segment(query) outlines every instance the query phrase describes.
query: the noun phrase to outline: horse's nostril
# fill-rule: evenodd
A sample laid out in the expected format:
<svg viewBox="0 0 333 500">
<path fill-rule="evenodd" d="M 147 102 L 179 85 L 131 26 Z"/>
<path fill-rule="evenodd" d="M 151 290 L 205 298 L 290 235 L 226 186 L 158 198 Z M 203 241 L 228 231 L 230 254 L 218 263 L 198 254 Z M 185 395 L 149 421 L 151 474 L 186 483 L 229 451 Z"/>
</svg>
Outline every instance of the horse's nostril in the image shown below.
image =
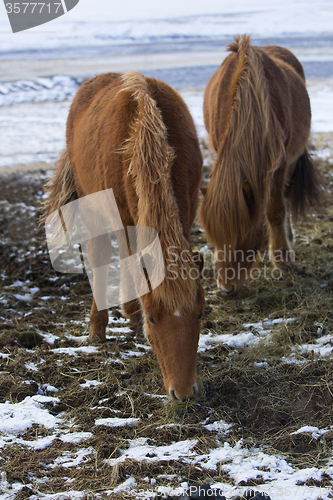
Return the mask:
<svg viewBox="0 0 333 500">
<path fill-rule="evenodd" d="M 178 392 L 178 395 L 176 395 L 176 393 L 174 389 L 169 389 L 169 393 L 172 399 L 172 400 L 177 401 L 184 402 L 194 397 L 195 397 L 198 392 L 198 389 L 197 384 L 194 384 L 191 389 L 192 389 L 192 393 L 190 395 L 190 391 L 189 389 L 188 393 L 183 396 L 185 397 L 180 396 Z"/>
<path fill-rule="evenodd" d="M 229 295 L 233 293 L 235 289 L 234 285 L 233 284 L 230 290 L 230 291 L 225 292 L 228 294 L 226 295 Z"/>
<path fill-rule="evenodd" d="M 173 400 L 179 401 L 179 400 L 176 396 L 174 389 L 170 389 L 170 395 Z"/>
</svg>

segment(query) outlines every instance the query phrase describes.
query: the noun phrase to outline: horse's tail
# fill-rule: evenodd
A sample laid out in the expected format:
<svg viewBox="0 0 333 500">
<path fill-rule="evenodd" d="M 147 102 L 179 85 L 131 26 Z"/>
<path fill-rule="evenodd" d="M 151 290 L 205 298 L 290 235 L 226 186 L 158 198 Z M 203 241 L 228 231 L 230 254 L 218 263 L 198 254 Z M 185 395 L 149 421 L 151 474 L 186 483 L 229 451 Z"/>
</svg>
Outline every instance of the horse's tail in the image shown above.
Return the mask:
<svg viewBox="0 0 333 500">
<path fill-rule="evenodd" d="M 272 177 L 285 155 L 283 130 L 273 110 L 264 71 L 261 53 L 250 45 L 250 36 L 243 35 L 228 46 L 229 50 L 236 54 L 235 66 L 229 89 L 229 108 L 225 129 L 214 169 L 200 211 L 201 217 L 209 239 L 218 247 L 229 244 L 233 247 L 242 245 L 250 228 L 255 231 L 262 223 L 265 206 L 269 197 Z"/>
<path fill-rule="evenodd" d="M 171 177 L 171 170 L 175 157 L 175 152 L 168 142 L 168 134 L 161 111 L 151 93 L 148 80 L 141 74 L 137 72 L 129 72 L 122 75 L 123 88 L 119 92 L 128 92 L 131 98 L 137 102 L 137 110 L 130 126 L 129 136 L 122 150 L 129 163 L 128 174 L 132 177 L 138 199 L 138 226 L 152 227 L 158 232 L 164 258 L 166 278 L 168 278 L 167 252 L 170 247 L 179 250 L 190 250 L 190 242 L 185 239 L 179 215 L 179 208 L 174 193 Z M 173 310 L 191 307 L 195 299 L 196 290 L 193 280 L 184 280 L 180 279 L 172 281 L 164 279 L 163 283 L 154 290 L 154 297 L 158 300 L 163 300 L 164 304 Z M 142 250 L 145 246 L 145 242 L 140 240 L 140 235 L 138 235 L 138 248 Z M 192 263 L 188 262 L 189 268 Z"/>
<path fill-rule="evenodd" d="M 325 200 L 325 194 L 324 181 L 322 175 L 306 150 L 298 159 L 291 179 L 289 199 L 290 201 L 290 206 L 294 220 L 297 220 L 298 215 L 305 216 L 307 207 L 311 207 L 317 210 L 320 209 Z"/>
<path fill-rule="evenodd" d="M 41 223 L 53 212 L 58 210 L 66 204 L 78 198 L 76 191 L 72 169 L 67 150 L 66 148 L 62 153 L 58 161 L 54 177 L 49 182 L 47 186 L 47 192 L 48 196 L 44 204 L 44 214 L 41 219 Z"/>
</svg>

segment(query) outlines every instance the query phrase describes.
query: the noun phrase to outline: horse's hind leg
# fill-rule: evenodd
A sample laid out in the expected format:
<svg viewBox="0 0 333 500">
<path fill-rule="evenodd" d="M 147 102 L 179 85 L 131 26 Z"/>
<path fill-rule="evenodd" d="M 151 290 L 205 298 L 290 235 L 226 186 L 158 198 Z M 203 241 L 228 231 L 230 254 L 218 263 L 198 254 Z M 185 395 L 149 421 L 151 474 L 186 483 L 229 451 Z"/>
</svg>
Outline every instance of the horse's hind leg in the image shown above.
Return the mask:
<svg viewBox="0 0 333 500">
<path fill-rule="evenodd" d="M 273 180 L 273 185 L 271 193 L 271 197 L 267 206 L 266 211 L 267 218 L 269 225 L 269 247 L 271 259 L 275 267 L 282 268 L 289 268 L 293 266 L 294 259 L 293 244 L 293 236 L 288 205 L 284 197 L 284 169 L 281 168 L 275 172 Z"/>
<path fill-rule="evenodd" d="M 103 235 L 89 240 L 88 242 L 86 251 L 89 262 L 93 270 L 93 302 L 90 315 L 90 325 L 89 342 L 101 342 L 106 341 L 106 329 L 108 322 L 107 293 L 107 286 L 108 274 L 105 270 L 105 266 L 110 263 L 111 255 L 111 243 L 109 235 Z M 101 307 L 106 307 L 98 311 L 96 303 Z"/>
</svg>

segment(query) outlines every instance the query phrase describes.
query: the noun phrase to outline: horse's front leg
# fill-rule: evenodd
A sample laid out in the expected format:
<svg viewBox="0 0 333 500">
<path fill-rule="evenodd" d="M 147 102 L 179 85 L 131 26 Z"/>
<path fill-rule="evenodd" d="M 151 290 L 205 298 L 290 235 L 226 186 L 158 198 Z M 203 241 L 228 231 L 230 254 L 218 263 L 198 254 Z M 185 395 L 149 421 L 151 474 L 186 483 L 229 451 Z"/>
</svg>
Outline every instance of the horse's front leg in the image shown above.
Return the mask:
<svg viewBox="0 0 333 500">
<path fill-rule="evenodd" d="M 293 267 L 294 258 L 293 243 L 293 237 L 289 210 L 287 202 L 284 196 L 284 175 L 285 171 L 283 168 L 279 168 L 275 173 L 273 179 L 273 183 L 271 192 L 271 196 L 266 209 L 266 213 L 269 226 L 269 245 L 270 257 L 275 267 L 283 269 Z"/>
<path fill-rule="evenodd" d="M 120 292 L 122 307 L 122 315 L 130 320 L 130 327 L 134 330 L 140 330 L 143 323 L 141 302 L 138 297 L 128 301 L 128 299 L 134 289 L 135 291 L 135 284 L 131 273 L 126 272 L 122 266 L 121 269 L 121 292 Z M 125 259 L 137 251 L 137 247 L 136 242 L 132 241 L 132 249 L 131 247 L 126 230 L 118 233 L 118 246 L 120 259 Z"/>
<path fill-rule="evenodd" d="M 286 200 L 287 211 L 286 216 L 286 226 L 287 238 L 290 245 L 291 251 L 294 251 L 295 245 L 295 233 L 293 228 L 293 224 L 291 212 L 289 206 L 289 200 Z"/>
<path fill-rule="evenodd" d="M 102 342 L 106 341 L 106 329 L 108 322 L 108 316 L 107 285 L 108 277 L 107 266 L 109 266 L 111 255 L 111 243 L 109 234 L 91 239 L 88 242 L 86 251 L 89 262 L 93 270 L 93 302 L 90 315 L 90 324 L 89 343 Z M 97 307 L 98 303 L 99 310 Z"/>
<path fill-rule="evenodd" d="M 122 304 L 122 315 L 130 320 L 130 326 L 135 332 L 141 329 L 143 324 L 143 320 L 141 303 L 139 299 L 135 299 L 133 300 Z"/>
</svg>

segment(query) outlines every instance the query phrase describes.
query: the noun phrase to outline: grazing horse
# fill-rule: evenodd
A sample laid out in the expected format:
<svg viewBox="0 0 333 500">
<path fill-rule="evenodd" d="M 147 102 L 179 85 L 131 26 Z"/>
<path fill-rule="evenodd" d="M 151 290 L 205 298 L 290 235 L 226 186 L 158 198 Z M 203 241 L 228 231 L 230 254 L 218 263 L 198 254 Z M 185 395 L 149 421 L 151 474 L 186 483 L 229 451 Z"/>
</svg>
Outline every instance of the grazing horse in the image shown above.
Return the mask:
<svg viewBox="0 0 333 500">
<path fill-rule="evenodd" d="M 202 157 L 194 124 L 186 105 L 178 93 L 166 84 L 135 72 L 122 74 L 111 73 L 100 75 L 84 83 L 78 91 L 71 106 L 67 123 L 67 147 L 59 163 L 51 185 L 45 213 L 50 214 L 68 202 L 112 188 L 123 226 L 151 227 L 158 232 L 165 269 L 165 277 L 161 284 L 141 297 L 123 304 L 123 314 L 133 322 L 143 321 L 146 336 L 158 358 L 167 392 L 174 400 L 183 400 L 194 396 L 197 391 L 196 374 L 197 350 L 202 313 L 204 306 L 204 294 L 200 279 L 202 260 L 198 253 L 191 251 L 190 231 L 197 210 L 199 185 L 202 173 Z M 105 333 L 108 320 L 108 309 L 98 310 L 94 297 L 90 317 L 90 341 L 106 341 Z M 93 262 L 97 254 L 96 239 L 90 238 L 87 248 L 87 256 L 93 268 Z"/>
<path fill-rule="evenodd" d="M 204 97 L 204 119 L 212 147 L 216 152 L 216 159 L 208 185 L 202 189 L 203 199 L 199 209 L 199 218 L 206 232 L 207 239 L 215 246 L 218 269 L 218 295 L 231 296 L 237 293 L 248 275 L 259 251 L 266 239 L 268 229 L 270 257 L 275 267 L 282 269 L 292 267 L 293 257 L 293 239 L 292 220 L 296 220 L 298 214 L 304 215 L 307 204 L 318 208 L 323 194 L 320 174 L 309 158 L 306 147 L 310 131 L 311 112 L 302 65 L 289 50 L 276 46 L 257 47 L 250 45 L 250 36 L 238 36 L 228 47 L 230 53 L 208 83 Z"/>
</svg>

